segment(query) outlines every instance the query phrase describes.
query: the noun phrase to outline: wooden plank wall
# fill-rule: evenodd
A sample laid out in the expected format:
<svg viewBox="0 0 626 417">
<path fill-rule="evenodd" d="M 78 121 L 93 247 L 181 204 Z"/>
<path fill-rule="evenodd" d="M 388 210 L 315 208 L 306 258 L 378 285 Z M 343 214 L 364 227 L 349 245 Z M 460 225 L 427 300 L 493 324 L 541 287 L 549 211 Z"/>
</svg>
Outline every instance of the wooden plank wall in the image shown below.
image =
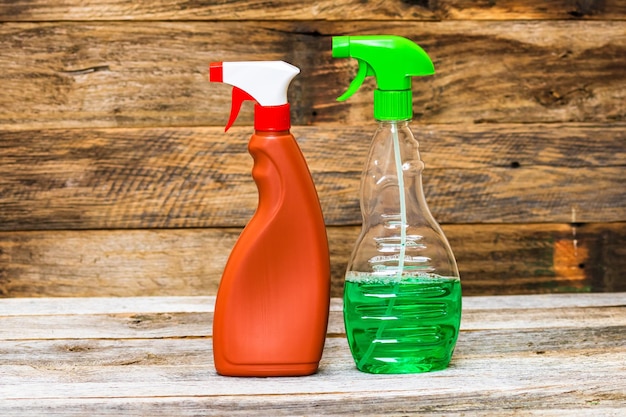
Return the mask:
<svg viewBox="0 0 626 417">
<path fill-rule="evenodd" d="M 312 170 L 324 209 L 332 254 L 333 296 L 341 295 L 343 272 L 360 224 L 358 179 L 373 130 L 370 82 L 346 104 L 335 101 L 356 73 L 355 61 L 331 59 L 330 40 L 332 35 L 389 33 L 405 36 L 421 44 L 433 58 L 438 74 L 414 82 L 415 127 L 426 166 L 424 185 L 432 212 L 443 225 L 458 259 L 466 295 L 573 291 L 626 291 L 626 76 L 626 0 L 490 1 L 324 0 L 315 2 L 246 0 L 223 2 L 164 0 L 137 2 L 129 0 L 18 0 L 0 2 L 0 297 L 46 296 L 214 295 L 223 267 L 234 242 L 256 206 L 256 189 L 249 175 L 252 162 L 245 149 L 252 122 L 251 106 L 245 106 L 236 126 L 225 135 L 222 130 L 229 112 L 230 88 L 206 82 L 209 61 L 284 59 L 302 68 L 290 90 L 295 133 Z"/>
</svg>

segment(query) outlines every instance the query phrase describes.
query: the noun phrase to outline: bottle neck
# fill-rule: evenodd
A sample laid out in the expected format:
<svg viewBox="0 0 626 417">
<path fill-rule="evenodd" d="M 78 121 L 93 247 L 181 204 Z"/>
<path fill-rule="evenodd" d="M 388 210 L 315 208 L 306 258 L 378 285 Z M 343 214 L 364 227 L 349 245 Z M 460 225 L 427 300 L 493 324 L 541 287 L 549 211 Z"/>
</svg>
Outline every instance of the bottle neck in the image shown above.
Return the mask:
<svg viewBox="0 0 626 417">
<path fill-rule="evenodd" d="M 262 106 L 255 102 L 254 115 L 254 127 L 256 131 L 271 132 L 280 132 L 289 130 L 291 126 L 290 119 L 290 106 L 288 103 L 283 105 L 275 106 Z"/>
<path fill-rule="evenodd" d="M 419 169 L 420 173 L 423 166 L 420 156 L 419 147 L 419 143 L 412 130 L 410 124 L 411 120 L 386 120 L 382 121 L 377 121 L 377 128 L 375 132 L 370 146 L 373 152 L 369 157 L 373 157 L 385 166 L 393 166 L 396 162 L 396 157 L 400 158 L 402 164 L 408 161 L 412 161 L 413 167 Z"/>
<path fill-rule="evenodd" d="M 411 121 L 411 119 L 407 119 L 403 120 L 377 120 L 377 122 L 379 126 L 379 128 L 390 128 L 395 127 L 399 129 L 406 128 L 408 128 Z"/>
</svg>

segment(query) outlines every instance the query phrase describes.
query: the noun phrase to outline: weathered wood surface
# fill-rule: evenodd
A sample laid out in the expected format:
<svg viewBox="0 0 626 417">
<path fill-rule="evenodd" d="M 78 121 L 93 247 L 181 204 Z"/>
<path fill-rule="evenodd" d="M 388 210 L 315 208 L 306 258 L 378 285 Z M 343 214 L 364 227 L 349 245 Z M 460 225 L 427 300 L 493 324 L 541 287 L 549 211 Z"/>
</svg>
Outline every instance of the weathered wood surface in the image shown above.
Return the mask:
<svg viewBox="0 0 626 417">
<path fill-rule="evenodd" d="M 170 295 L 215 295 L 229 253 L 240 231 L 236 228 L 193 229 L 175 230 L 124 230 L 0 232 L 0 297 L 50 297 Z M 626 266 L 626 223 L 601 224 L 450 225 L 443 226 L 456 255 L 463 282 L 463 290 L 465 295 L 518 293 L 626 291 L 626 281 L 622 278 Z M 332 296 L 341 296 L 346 265 L 360 227 L 328 227 L 331 258 Z"/>
<path fill-rule="evenodd" d="M 358 0 L 320 0 L 313 2 L 304 2 L 295 0 L 269 1 L 254 0 L 219 2 L 161 0 L 146 2 L 127 0 L 82 1 L 70 0 L 52 2 L 41 0 L 13 0 L 0 3 L 0 20 L 11 21 L 90 20 L 306 20 L 440 20 L 469 19 L 503 20 L 550 19 L 623 19 L 626 14 L 626 3 L 622 0 L 562 0 L 546 2 L 541 0 L 526 0 L 522 2 L 514 0 L 482 1 L 463 0 L 415 1 L 390 0 L 373 2 Z"/>
<path fill-rule="evenodd" d="M 415 22 L 408 25 L 403 22 L 246 21 L 218 22 L 86 22 L 8 23 L 0 25 L 0 110 L 0 127 L 13 129 L 50 128 L 225 125 L 230 104 L 230 87 L 207 82 L 207 66 L 210 61 L 283 59 L 300 67 L 302 71 L 289 88 L 294 125 L 331 123 L 356 126 L 372 122 L 371 81 L 345 104 L 334 100 L 346 90 L 356 70 L 356 60 L 331 59 L 330 35 L 353 33 L 363 34 L 390 33 L 408 37 L 420 43 L 430 54 L 438 71 L 435 76 L 416 80 L 414 84 L 414 107 L 416 115 L 426 123 L 528 122 L 626 122 L 626 25 L 623 21 Z M 251 109 L 249 105 L 241 117 L 241 123 L 251 123 Z"/>
<path fill-rule="evenodd" d="M 247 151 L 249 128 L 234 128 L 227 134 L 216 128 L 36 130 L 0 132 L 0 230 L 208 227 L 243 227 L 252 215 L 257 205 L 257 189 L 250 175 L 252 160 Z M 425 165 L 424 184 L 427 201 L 436 218 L 444 223 L 626 222 L 626 189 L 623 184 L 626 176 L 626 126 L 568 125 L 438 125 L 416 126 Z M 326 223 L 330 225 L 360 225 L 359 182 L 374 125 L 361 127 L 294 127 L 293 131 L 309 163 L 320 197 Z"/>
<path fill-rule="evenodd" d="M 211 350 L 211 325 L 214 297 L 175 297 L 40 299 L 0 299 L 0 363 L 2 370 L 0 389 L 0 413 L 4 416 L 43 415 L 251 415 L 329 415 L 348 414 L 371 415 L 465 415 L 622 416 L 626 402 L 626 293 L 600 294 L 465 297 L 460 338 L 450 367 L 446 370 L 427 374 L 405 375 L 370 375 L 356 371 L 343 332 L 340 299 L 332 301 L 329 333 L 319 373 L 303 378 L 231 378 L 215 375 Z"/>
<path fill-rule="evenodd" d="M 331 59 L 329 42 L 332 35 L 392 33 L 418 41 L 434 59 L 438 74 L 414 81 L 414 107 L 426 169 L 424 185 L 430 208 L 446 230 L 458 258 L 466 294 L 625 290 L 626 161 L 626 0 L 491 1 L 444 0 L 364 2 L 360 0 L 183 2 L 176 0 L 137 1 L 17 0 L 0 4 L 0 297 L 172 295 L 214 295 L 223 266 L 238 233 L 255 210 L 257 193 L 249 174 L 252 162 L 246 150 L 252 117 L 251 106 L 244 106 L 237 126 L 228 135 L 221 132 L 230 107 L 230 87 L 207 83 L 209 61 L 283 59 L 303 69 L 289 90 L 295 133 L 311 167 L 321 198 L 331 244 L 333 295 L 341 295 L 343 274 L 360 222 L 358 191 L 360 173 L 372 132 L 371 81 L 347 103 L 336 102 L 356 73 L 356 61 Z"/>
</svg>

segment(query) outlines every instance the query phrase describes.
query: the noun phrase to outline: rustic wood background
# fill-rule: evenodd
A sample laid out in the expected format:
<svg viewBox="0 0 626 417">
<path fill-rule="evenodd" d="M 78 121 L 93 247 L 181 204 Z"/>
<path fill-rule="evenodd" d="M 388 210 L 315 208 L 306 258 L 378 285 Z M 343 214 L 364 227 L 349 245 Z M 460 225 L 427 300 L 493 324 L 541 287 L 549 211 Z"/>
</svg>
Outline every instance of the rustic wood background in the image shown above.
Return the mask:
<svg viewBox="0 0 626 417">
<path fill-rule="evenodd" d="M 207 83 L 209 61 L 285 59 L 303 70 L 290 89 L 295 134 L 310 165 L 323 206 L 330 241 L 334 296 L 341 296 L 343 272 L 359 228 L 358 181 L 372 133 L 371 81 L 346 104 L 335 101 L 355 75 L 356 62 L 331 59 L 330 44 L 332 35 L 389 33 L 405 36 L 421 44 L 435 61 L 437 75 L 414 81 L 415 128 L 426 165 L 424 187 L 432 212 L 442 224 L 457 256 L 466 295 L 583 291 L 626 291 L 626 20 L 626 0 L 492 1 L 446 0 L 406 0 L 241 1 L 17 0 L 0 2 L 0 297 L 49 296 L 214 295 L 224 265 L 237 236 L 256 208 L 256 189 L 249 174 L 253 162 L 245 150 L 252 123 L 251 106 L 245 106 L 236 127 L 223 134 L 229 110 L 230 87 Z"/>
</svg>

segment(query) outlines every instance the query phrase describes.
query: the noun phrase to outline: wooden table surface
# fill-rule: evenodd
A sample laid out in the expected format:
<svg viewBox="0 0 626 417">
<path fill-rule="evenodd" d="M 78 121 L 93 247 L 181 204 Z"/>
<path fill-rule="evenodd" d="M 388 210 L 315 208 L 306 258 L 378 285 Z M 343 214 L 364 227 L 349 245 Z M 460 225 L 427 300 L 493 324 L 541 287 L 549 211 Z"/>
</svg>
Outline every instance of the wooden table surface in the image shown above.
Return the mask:
<svg viewBox="0 0 626 417">
<path fill-rule="evenodd" d="M 144 415 L 148 416 L 249 415 L 449 415 L 626 416 L 626 293 L 588 294 L 465 297 L 461 333 L 451 365 L 445 371 L 408 375 L 372 375 L 356 371 L 346 342 L 339 299 L 332 299 L 327 343 L 319 372 L 313 376 L 294 378 L 243 378 L 221 377 L 214 371 L 211 347 L 211 326 L 214 297 L 64 298 L 20 298 L 0 300 L 0 416 L 77 415 Z"/>
</svg>

